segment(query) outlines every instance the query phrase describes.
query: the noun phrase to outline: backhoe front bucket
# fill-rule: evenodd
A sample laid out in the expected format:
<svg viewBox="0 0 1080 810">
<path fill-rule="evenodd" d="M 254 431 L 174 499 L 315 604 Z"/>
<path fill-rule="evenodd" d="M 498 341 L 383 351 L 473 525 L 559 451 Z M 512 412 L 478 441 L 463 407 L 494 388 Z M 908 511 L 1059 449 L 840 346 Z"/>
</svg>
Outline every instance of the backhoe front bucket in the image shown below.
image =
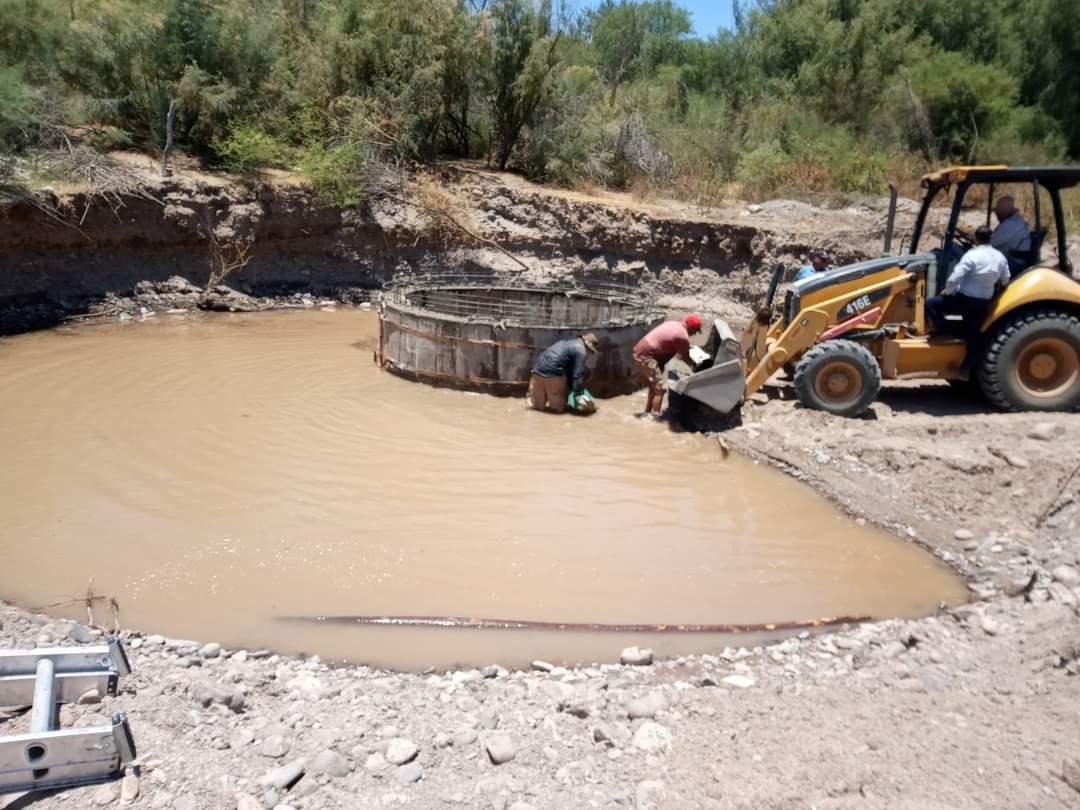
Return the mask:
<svg viewBox="0 0 1080 810">
<path fill-rule="evenodd" d="M 740 342 L 725 321 L 717 318 L 714 322 L 704 349 L 712 358 L 712 365 L 670 383 L 670 389 L 681 395 L 697 401 L 722 414 L 726 414 L 738 407 L 744 397 L 745 379 L 742 363 Z"/>
</svg>

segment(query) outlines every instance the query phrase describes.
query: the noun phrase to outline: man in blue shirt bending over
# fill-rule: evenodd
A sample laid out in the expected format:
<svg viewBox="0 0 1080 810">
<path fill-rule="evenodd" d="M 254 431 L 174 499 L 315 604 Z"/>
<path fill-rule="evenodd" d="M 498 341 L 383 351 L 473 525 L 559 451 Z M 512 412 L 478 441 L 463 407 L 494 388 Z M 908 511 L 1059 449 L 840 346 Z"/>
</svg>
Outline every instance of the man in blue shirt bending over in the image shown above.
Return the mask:
<svg viewBox="0 0 1080 810">
<path fill-rule="evenodd" d="M 1011 277 L 1007 259 L 1001 251 L 991 245 L 992 231 L 986 225 L 975 230 L 974 239 L 975 245 L 960 260 L 950 274 L 942 294 L 929 297 L 925 303 L 925 311 L 938 333 L 951 334 L 965 338 L 967 348 L 961 370 L 968 372 L 974 357 L 973 347 L 978 341 L 982 324 L 996 291 L 1007 284 Z M 960 325 L 947 316 L 961 316 Z"/>
<path fill-rule="evenodd" d="M 576 397 L 584 394 L 587 369 L 587 353 L 596 353 L 600 346 L 598 338 L 592 332 L 577 337 L 559 341 L 542 352 L 538 357 L 532 371 L 527 396 L 528 405 L 534 409 L 562 413 L 566 410 L 571 390 Z"/>
</svg>

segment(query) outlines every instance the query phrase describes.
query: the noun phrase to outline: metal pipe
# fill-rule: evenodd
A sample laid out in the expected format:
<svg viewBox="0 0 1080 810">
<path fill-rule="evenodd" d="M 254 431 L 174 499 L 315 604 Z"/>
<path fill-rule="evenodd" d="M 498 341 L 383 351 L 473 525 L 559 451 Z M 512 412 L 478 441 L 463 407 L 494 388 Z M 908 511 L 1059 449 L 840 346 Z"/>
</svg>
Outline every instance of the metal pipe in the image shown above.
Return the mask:
<svg viewBox="0 0 1080 810">
<path fill-rule="evenodd" d="M 31 733 L 38 734 L 55 730 L 56 706 L 56 697 L 55 664 L 51 658 L 42 658 L 37 662 L 31 721 Z"/>
<path fill-rule="evenodd" d="M 647 624 L 643 623 L 615 624 L 584 622 L 558 622 L 530 620 L 441 616 L 413 616 L 330 615 L 326 616 L 291 616 L 277 617 L 278 621 L 330 624 L 405 627 L 431 627 L 485 630 L 525 630 L 618 633 L 743 633 L 797 630 L 830 627 L 845 624 L 857 624 L 873 620 L 867 616 L 846 616 L 766 623 L 728 624 Z"/>
</svg>

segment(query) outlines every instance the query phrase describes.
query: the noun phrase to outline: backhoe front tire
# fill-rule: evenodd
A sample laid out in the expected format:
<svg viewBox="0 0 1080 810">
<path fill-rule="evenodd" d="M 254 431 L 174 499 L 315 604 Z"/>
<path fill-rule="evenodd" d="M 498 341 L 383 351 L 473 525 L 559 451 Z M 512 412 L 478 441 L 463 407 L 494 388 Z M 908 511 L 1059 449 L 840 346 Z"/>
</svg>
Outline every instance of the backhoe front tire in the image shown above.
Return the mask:
<svg viewBox="0 0 1080 810">
<path fill-rule="evenodd" d="M 1053 307 L 1045 307 L 1019 313 L 1005 321 L 989 338 L 981 359 L 979 381 L 984 393 L 991 403 L 1003 410 L 1070 411 L 1080 409 L 1080 315 Z"/>
<path fill-rule="evenodd" d="M 839 339 L 824 342 L 809 349 L 796 364 L 794 382 L 801 403 L 806 407 L 825 411 L 839 416 L 854 417 L 863 413 L 875 399 L 881 387 L 881 373 L 876 358 L 866 347 L 853 341 Z"/>
</svg>

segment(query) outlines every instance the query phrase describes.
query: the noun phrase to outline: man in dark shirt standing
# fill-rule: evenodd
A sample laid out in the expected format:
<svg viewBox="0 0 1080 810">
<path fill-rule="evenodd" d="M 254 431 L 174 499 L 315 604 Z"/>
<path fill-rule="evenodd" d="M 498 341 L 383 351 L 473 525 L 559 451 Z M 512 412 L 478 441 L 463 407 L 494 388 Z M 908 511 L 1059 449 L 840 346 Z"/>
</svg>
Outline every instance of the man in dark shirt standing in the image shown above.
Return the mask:
<svg viewBox="0 0 1080 810">
<path fill-rule="evenodd" d="M 582 394 L 585 388 L 586 364 L 587 353 L 595 353 L 599 347 L 599 341 L 591 332 L 578 337 L 559 341 L 540 354 L 532 370 L 527 398 L 529 406 L 535 409 L 563 413 L 566 409 L 570 389 L 577 395 Z"/>
</svg>

